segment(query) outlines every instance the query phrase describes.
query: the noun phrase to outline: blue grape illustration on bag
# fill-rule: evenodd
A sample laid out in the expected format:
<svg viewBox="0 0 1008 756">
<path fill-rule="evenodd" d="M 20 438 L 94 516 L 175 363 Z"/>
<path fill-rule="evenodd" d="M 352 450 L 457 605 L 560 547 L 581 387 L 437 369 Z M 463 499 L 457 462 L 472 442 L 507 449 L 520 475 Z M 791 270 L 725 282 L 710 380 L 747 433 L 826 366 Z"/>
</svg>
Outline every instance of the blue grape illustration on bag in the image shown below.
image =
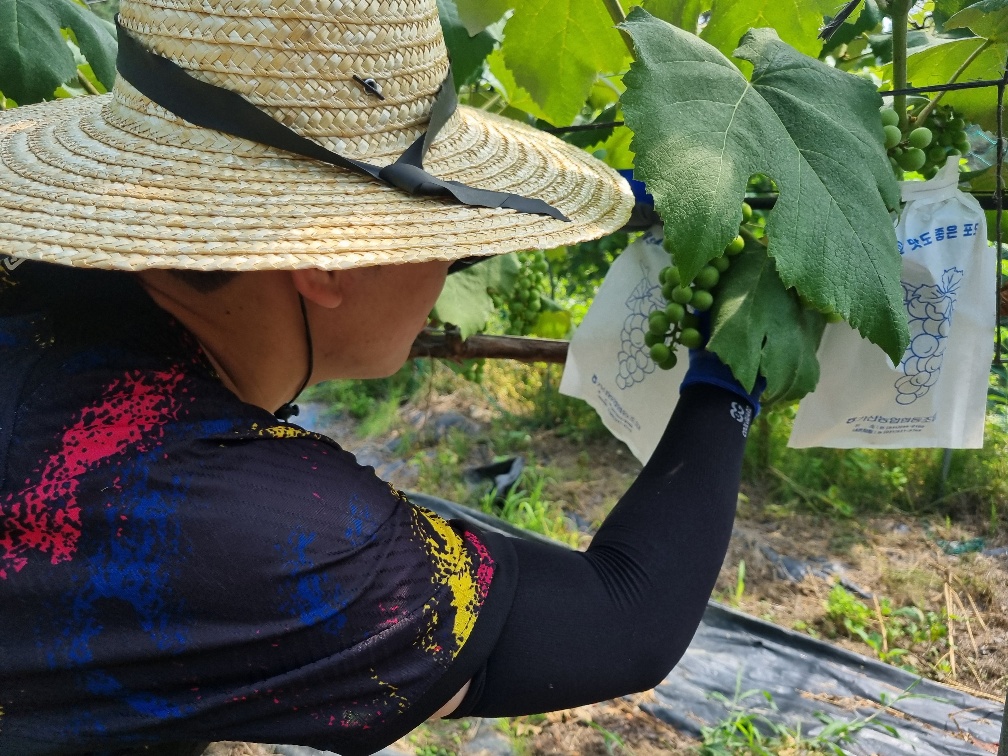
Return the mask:
<svg viewBox="0 0 1008 756">
<path fill-rule="evenodd" d="M 664 306 L 660 286 L 651 283 L 645 274 L 626 301 L 626 305 L 630 312 L 624 323 L 621 333 L 621 348 L 618 356 L 619 370 L 616 380 L 618 388 L 625 390 L 644 380 L 647 375 L 653 373 L 657 367 L 650 353 L 650 347 L 645 341 L 649 328 L 649 314 L 656 309 Z"/>
<path fill-rule="evenodd" d="M 965 273 L 955 267 L 944 271 L 940 284 L 923 284 L 915 287 L 904 283 L 904 301 L 908 312 L 911 342 L 900 364 L 903 374 L 896 382 L 897 402 L 902 405 L 908 405 L 925 396 L 938 380 L 957 298 L 957 291 Z"/>
</svg>

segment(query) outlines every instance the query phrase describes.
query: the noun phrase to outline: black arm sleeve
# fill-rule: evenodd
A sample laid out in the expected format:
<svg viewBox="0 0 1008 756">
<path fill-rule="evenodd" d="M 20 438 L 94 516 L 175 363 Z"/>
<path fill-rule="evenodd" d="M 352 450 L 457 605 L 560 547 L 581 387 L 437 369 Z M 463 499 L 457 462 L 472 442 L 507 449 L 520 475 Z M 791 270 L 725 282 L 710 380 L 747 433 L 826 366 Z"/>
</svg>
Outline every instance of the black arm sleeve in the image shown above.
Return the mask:
<svg viewBox="0 0 1008 756">
<path fill-rule="evenodd" d="M 453 716 L 515 716 L 577 706 L 655 687 L 681 658 L 698 627 L 728 547 L 737 500 L 744 444 L 753 412 L 747 403 L 722 388 L 700 385 L 685 389 L 668 427 L 650 461 L 601 526 L 588 549 L 582 553 L 535 542 L 516 540 L 519 574 L 516 597 L 503 631 L 485 667 L 473 679 L 469 692 Z"/>
</svg>

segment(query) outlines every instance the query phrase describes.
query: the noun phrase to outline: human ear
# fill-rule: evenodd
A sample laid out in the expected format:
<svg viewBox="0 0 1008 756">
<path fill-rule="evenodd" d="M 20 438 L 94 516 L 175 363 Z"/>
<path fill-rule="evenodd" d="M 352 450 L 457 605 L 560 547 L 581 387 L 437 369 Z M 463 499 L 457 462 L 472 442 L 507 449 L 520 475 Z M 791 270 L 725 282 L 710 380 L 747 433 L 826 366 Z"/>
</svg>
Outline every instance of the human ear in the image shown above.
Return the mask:
<svg viewBox="0 0 1008 756">
<path fill-rule="evenodd" d="M 326 309 L 334 309 L 342 303 L 345 278 L 344 272 L 339 270 L 329 271 L 317 269 L 294 270 L 290 273 L 294 286 L 304 299 Z"/>
</svg>

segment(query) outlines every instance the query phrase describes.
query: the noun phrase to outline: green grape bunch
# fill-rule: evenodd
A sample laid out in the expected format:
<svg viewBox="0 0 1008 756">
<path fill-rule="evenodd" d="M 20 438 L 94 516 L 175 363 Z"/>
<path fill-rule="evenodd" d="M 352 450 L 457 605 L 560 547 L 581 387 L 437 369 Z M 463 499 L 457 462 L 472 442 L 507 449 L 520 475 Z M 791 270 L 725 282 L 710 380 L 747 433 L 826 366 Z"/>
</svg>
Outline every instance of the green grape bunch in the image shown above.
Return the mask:
<svg viewBox="0 0 1008 756">
<path fill-rule="evenodd" d="M 666 267 L 658 274 L 666 304 L 665 308 L 652 311 L 648 319 L 648 330 L 644 338 L 652 359 L 660 369 L 671 370 L 677 363 L 676 349 L 679 344 L 689 349 L 699 348 L 703 343 L 703 337 L 699 329 L 699 313 L 707 312 L 714 306 L 717 286 L 731 264 L 731 260 L 745 249 L 745 238 L 739 233 L 720 255 L 699 271 L 692 281 L 684 281 L 680 271 L 674 264 Z M 743 225 L 753 219 L 753 210 L 747 203 L 743 203 Z"/>
<path fill-rule="evenodd" d="M 510 335 L 529 335 L 537 322 L 550 286 L 550 267 L 544 251 L 530 251 L 517 254 L 520 265 L 517 279 L 509 297 L 496 292 L 490 292 L 496 308 L 502 312 L 506 321 L 506 332 Z"/>
<path fill-rule="evenodd" d="M 966 124 L 963 118 L 957 114 L 951 106 L 944 105 L 935 107 L 922 120 L 927 101 L 922 104 L 913 105 L 909 110 L 906 130 L 901 130 L 899 113 L 891 107 L 883 108 L 880 113 L 885 139 L 885 145 L 892 168 L 897 177 L 902 179 L 904 171 L 920 173 L 925 179 L 933 178 L 945 164 L 948 158 L 965 155 L 972 149 L 965 130 Z"/>
</svg>

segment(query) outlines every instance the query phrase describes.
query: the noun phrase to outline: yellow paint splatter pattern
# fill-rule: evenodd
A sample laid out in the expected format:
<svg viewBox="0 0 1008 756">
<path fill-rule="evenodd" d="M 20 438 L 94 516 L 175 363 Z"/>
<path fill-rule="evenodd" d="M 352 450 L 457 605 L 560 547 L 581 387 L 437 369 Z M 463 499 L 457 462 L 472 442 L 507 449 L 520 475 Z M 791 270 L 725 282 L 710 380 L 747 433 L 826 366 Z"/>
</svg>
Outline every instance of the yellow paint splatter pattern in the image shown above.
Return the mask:
<svg viewBox="0 0 1008 756">
<path fill-rule="evenodd" d="M 264 438 L 283 439 L 306 438 L 312 438 L 318 440 L 329 440 L 294 425 L 277 425 L 264 427 L 254 424 L 251 429 L 259 437 Z"/>
<path fill-rule="evenodd" d="M 444 649 L 434 633 L 435 629 L 440 626 L 439 607 L 431 601 L 423 609 L 429 620 L 428 631 L 424 640 L 426 650 L 434 653 L 447 652 L 451 659 L 455 658 L 469 637 L 473 629 L 488 586 L 483 584 L 481 565 L 475 565 L 466 541 L 449 523 L 432 512 L 412 504 L 414 527 L 417 537 L 421 539 L 430 558 L 433 569 L 432 581 L 436 586 L 447 587 L 451 592 L 454 617 L 451 626 L 451 633 L 454 643 L 452 648 Z"/>
</svg>

